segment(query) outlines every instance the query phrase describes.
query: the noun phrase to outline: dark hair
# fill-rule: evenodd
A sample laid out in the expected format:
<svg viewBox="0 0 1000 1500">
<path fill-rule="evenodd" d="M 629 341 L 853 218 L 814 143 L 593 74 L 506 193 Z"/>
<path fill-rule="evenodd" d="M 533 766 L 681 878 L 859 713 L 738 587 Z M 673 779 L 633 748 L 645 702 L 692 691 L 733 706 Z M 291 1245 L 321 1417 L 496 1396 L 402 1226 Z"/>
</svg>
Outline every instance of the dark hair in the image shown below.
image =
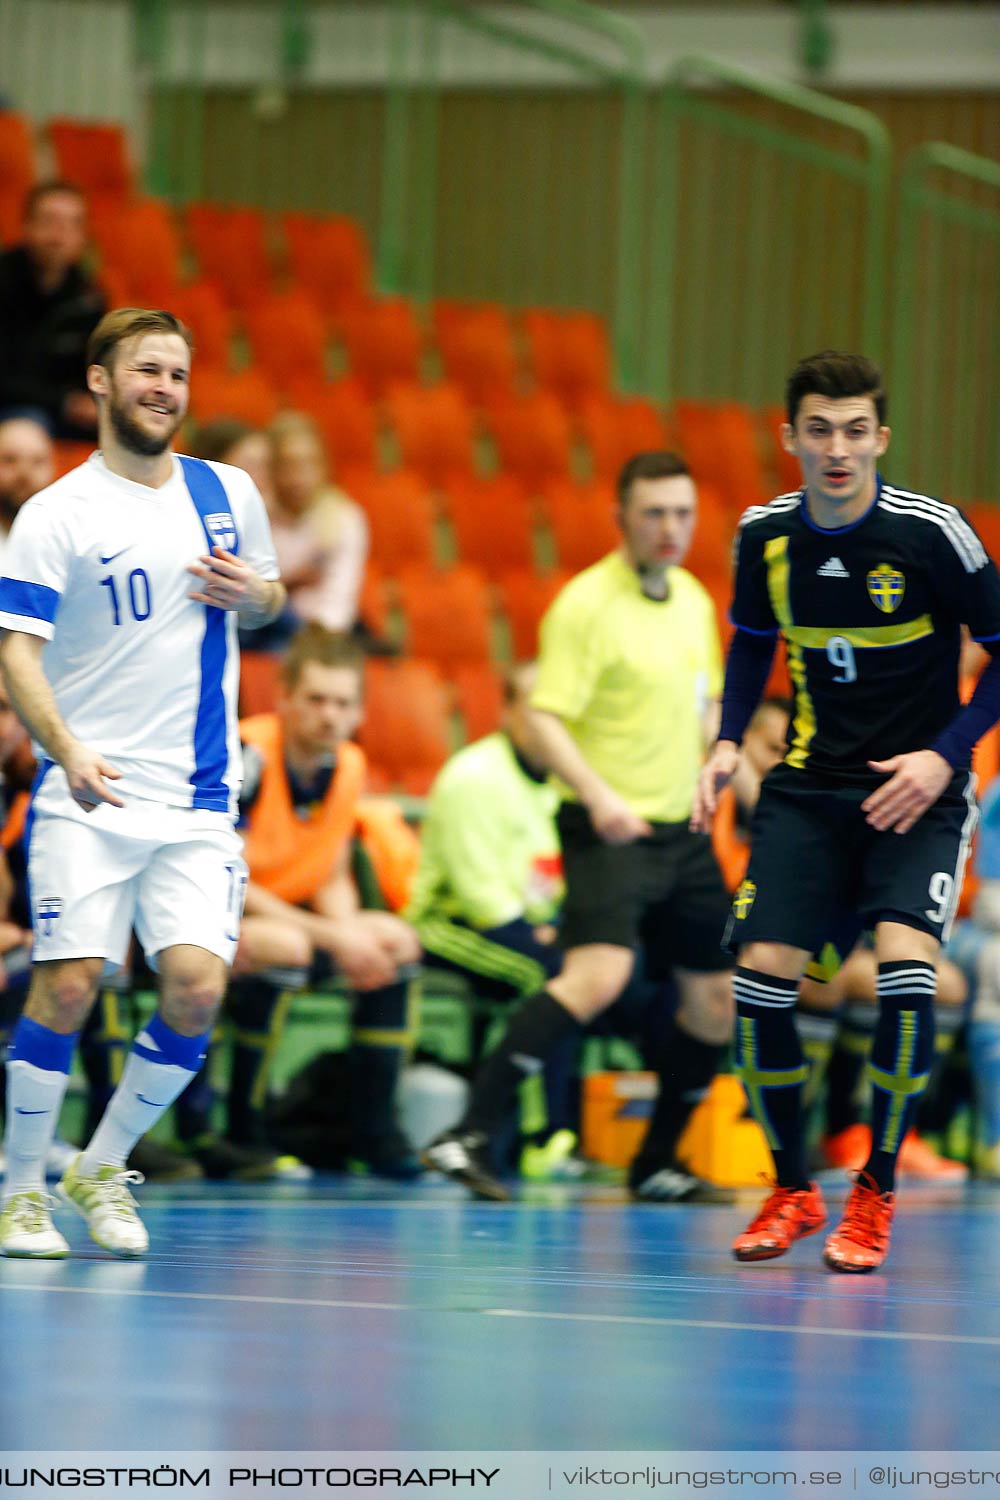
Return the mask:
<svg viewBox="0 0 1000 1500">
<path fill-rule="evenodd" d="M 788 378 L 786 389 L 786 409 L 789 423 L 794 426 L 799 406 L 806 395 L 815 394 L 835 399 L 868 395 L 873 400 L 880 427 L 886 421 L 888 405 L 880 370 L 874 362 L 862 355 L 826 350 L 800 361 Z"/>
<path fill-rule="evenodd" d="M 314 621 L 302 627 L 294 637 L 282 660 L 281 671 L 282 682 L 287 690 L 293 690 L 297 685 L 307 662 L 315 662 L 326 667 L 351 669 L 363 677 L 366 654 L 356 637 L 342 632 L 333 632 Z"/>
<path fill-rule="evenodd" d="M 237 419 L 223 417 L 208 423 L 198 428 L 188 450 L 192 456 L 210 461 L 222 462 L 233 448 L 247 437 L 256 435 L 257 429 Z"/>
<path fill-rule="evenodd" d="M 190 351 L 194 347 L 191 333 L 175 315 L 167 311 L 127 307 L 113 310 L 106 314 L 92 331 L 87 343 L 86 360 L 88 365 L 101 365 L 108 369 L 112 367 L 117 346 L 130 338 L 151 333 L 176 334 L 184 340 Z"/>
<path fill-rule="evenodd" d="M 47 196 L 59 194 L 70 194 L 77 198 L 86 206 L 86 197 L 83 191 L 77 184 L 61 179 L 48 179 L 37 183 L 29 189 L 24 199 L 21 218 L 26 221 L 31 217 L 40 202 Z"/>
<path fill-rule="evenodd" d="M 623 505 L 627 502 L 632 485 L 639 480 L 651 480 L 690 475 L 690 470 L 682 457 L 672 451 L 646 451 L 634 455 L 625 463 L 618 476 L 616 485 L 618 504 Z"/>
</svg>

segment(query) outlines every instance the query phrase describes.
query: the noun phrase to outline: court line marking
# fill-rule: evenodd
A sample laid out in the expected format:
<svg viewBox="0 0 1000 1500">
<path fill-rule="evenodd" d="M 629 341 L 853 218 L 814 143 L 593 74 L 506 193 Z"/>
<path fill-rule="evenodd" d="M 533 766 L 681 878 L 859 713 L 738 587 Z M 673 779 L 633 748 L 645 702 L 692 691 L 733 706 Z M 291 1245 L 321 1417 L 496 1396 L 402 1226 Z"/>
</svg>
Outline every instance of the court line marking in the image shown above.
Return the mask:
<svg viewBox="0 0 1000 1500">
<path fill-rule="evenodd" d="M 542 1320 L 652 1327 L 672 1327 L 731 1332 L 779 1333 L 874 1340 L 955 1344 L 994 1347 L 1000 1345 L 1000 1336 L 969 1335 L 911 1331 L 849 1329 L 809 1325 L 791 1325 L 628 1315 L 577 1313 L 522 1309 L 492 1308 L 458 1308 L 406 1303 L 297 1298 L 261 1295 L 184 1292 L 135 1288 L 51 1286 L 43 1284 L 0 1281 L 0 1289 L 49 1293 L 128 1297 L 315 1308 L 418 1312 L 438 1315 L 449 1312 L 476 1313 L 485 1316 L 526 1320 Z"/>
</svg>

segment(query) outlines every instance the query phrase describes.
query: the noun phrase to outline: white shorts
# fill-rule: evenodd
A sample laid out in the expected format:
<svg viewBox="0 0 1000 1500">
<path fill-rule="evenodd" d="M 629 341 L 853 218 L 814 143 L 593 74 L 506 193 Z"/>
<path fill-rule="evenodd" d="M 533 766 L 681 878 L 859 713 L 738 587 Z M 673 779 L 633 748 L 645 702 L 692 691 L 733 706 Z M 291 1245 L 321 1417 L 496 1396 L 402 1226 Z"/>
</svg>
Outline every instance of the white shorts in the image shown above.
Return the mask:
<svg viewBox="0 0 1000 1500">
<path fill-rule="evenodd" d="M 130 796 L 124 809 L 103 804 L 86 814 L 70 797 L 63 769 L 54 765 L 46 774 L 32 802 L 28 842 L 28 874 L 34 929 L 33 962 L 90 957 L 104 957 L 106 970 L 120 968 L 126 959 L 133 926 L 151 967 L 156 968 L 156 954 L 175 944 L 192 944 L 216 954 L 231 966 L 235 952 L 247 879 L 241 839 L 224 813 L 179 808 Z"/>
</svg>

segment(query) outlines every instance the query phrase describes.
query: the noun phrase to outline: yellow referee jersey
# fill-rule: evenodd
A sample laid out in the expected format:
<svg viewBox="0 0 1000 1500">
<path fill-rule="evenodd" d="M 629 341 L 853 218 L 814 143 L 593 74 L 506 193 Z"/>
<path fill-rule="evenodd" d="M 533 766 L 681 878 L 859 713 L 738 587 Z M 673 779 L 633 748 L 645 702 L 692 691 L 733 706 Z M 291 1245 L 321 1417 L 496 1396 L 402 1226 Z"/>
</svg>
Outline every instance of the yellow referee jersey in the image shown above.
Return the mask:
<svg viewBox="0 0 1000 1500">
<path fill-rule="evenodd" d="M 721 695 L 722 658 L 713 603 L 704 587 L 682 567 L 670 569 L 670 598 L 661 602 L 644 596 L 637 573 L 617 551 L 572 579 L 558 595 L 542 622 L 539 675 L 532 706 L 556 714 L 564 721 L 590 766 L 642 816 L 656 821 L 679 822 L 689 817 L 697 777 L 704 758 L 703 716 L 708 701 Z"/>
</svg>

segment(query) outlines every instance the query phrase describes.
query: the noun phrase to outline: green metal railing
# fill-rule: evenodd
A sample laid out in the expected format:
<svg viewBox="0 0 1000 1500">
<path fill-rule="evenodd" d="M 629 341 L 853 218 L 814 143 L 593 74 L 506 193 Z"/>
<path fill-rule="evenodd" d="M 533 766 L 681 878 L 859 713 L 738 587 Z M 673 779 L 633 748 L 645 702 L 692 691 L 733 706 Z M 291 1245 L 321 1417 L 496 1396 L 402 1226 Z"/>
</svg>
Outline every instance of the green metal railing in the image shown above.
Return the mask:
<svg viewBox="0 0 1000 1500">
<path fill-rule="evenodd" d="M 959 500 L 1000 499 L 1000 427 L 996 412 L 996 393 L 1000 385 L 1000 164 L 943 143 L 927 143 L 908 153 L 899 178 L 890 371 L 894 467 L 921 487 Z"/>
<path fill-rule="evenodd" d="M 877 358 L 883 346 L 883 289 L 891 147 L 886 130 L 872 114 L 807 89 L 761 77 L 703 56 L 683 58 L 662 91 L 660 106 L 660 160 L 656 178 L 659 211 L 651 232 L 650 294 L 644 384 L 666 400 L 678 393 L 704 398 L 730 397 L 758 403 L 775 398 L 787 368 L 800 356 L 825 345 L 861 347 Z"/>
<path fill-rule="evenodd" d="M 504 50 L 567 67 L 575 82 L 608 91 L 618 105 L 611 221 L 613 283 L 603 309 L 609 312 L 617 382 L 624 391 L 638 388 L 641 292 L 636 274 L 642 245 L 642 185 L 645 145 L 644 45 L 637 29 L 596 6 L 573 0 L 525 0 L 521 22 L 508 15 L 502 19 L 453 0 L 397 0 L 384 146 L 378 276 L 383 290 L 404 292 L 424 303 L 442 289 L 437 273 L 437 252 L 442 236 L 438 166 L 441 154 L 442 81 L 441 62 L 447 31 L 487 39 Z M 507 239 L 510 256 L 521 263 L 519 300 L 555 302 L 551 286 L 542 290 L 531 273 L 532 243 L 547 232 L 543 217 L 552 206 L 552 183 L 538 175 L 536 201 L 510 203 L 511 217 L 498 216 L 494 231 Z M 576 162 L 575 216 L 582 226 L 591 193 L 587 162 Z M 543 36 L 529 26 L 533 13 L 551 18 L 572 29 L 572 38 Z M 516 149 L 515 131 L 491 143 L 497 154 Z M 534 142 L 543 174 L 546 142 Z M 576 254 L 587 254 L 586 238 L 576 237 Z M 596 224 L 590 231 L 596 238 L 602 227 Z M 483 192 L 489 192 L 488 176 L 483 179 Z M 612 62 L 602 55 L 611 48 Z"/>
</svg>

